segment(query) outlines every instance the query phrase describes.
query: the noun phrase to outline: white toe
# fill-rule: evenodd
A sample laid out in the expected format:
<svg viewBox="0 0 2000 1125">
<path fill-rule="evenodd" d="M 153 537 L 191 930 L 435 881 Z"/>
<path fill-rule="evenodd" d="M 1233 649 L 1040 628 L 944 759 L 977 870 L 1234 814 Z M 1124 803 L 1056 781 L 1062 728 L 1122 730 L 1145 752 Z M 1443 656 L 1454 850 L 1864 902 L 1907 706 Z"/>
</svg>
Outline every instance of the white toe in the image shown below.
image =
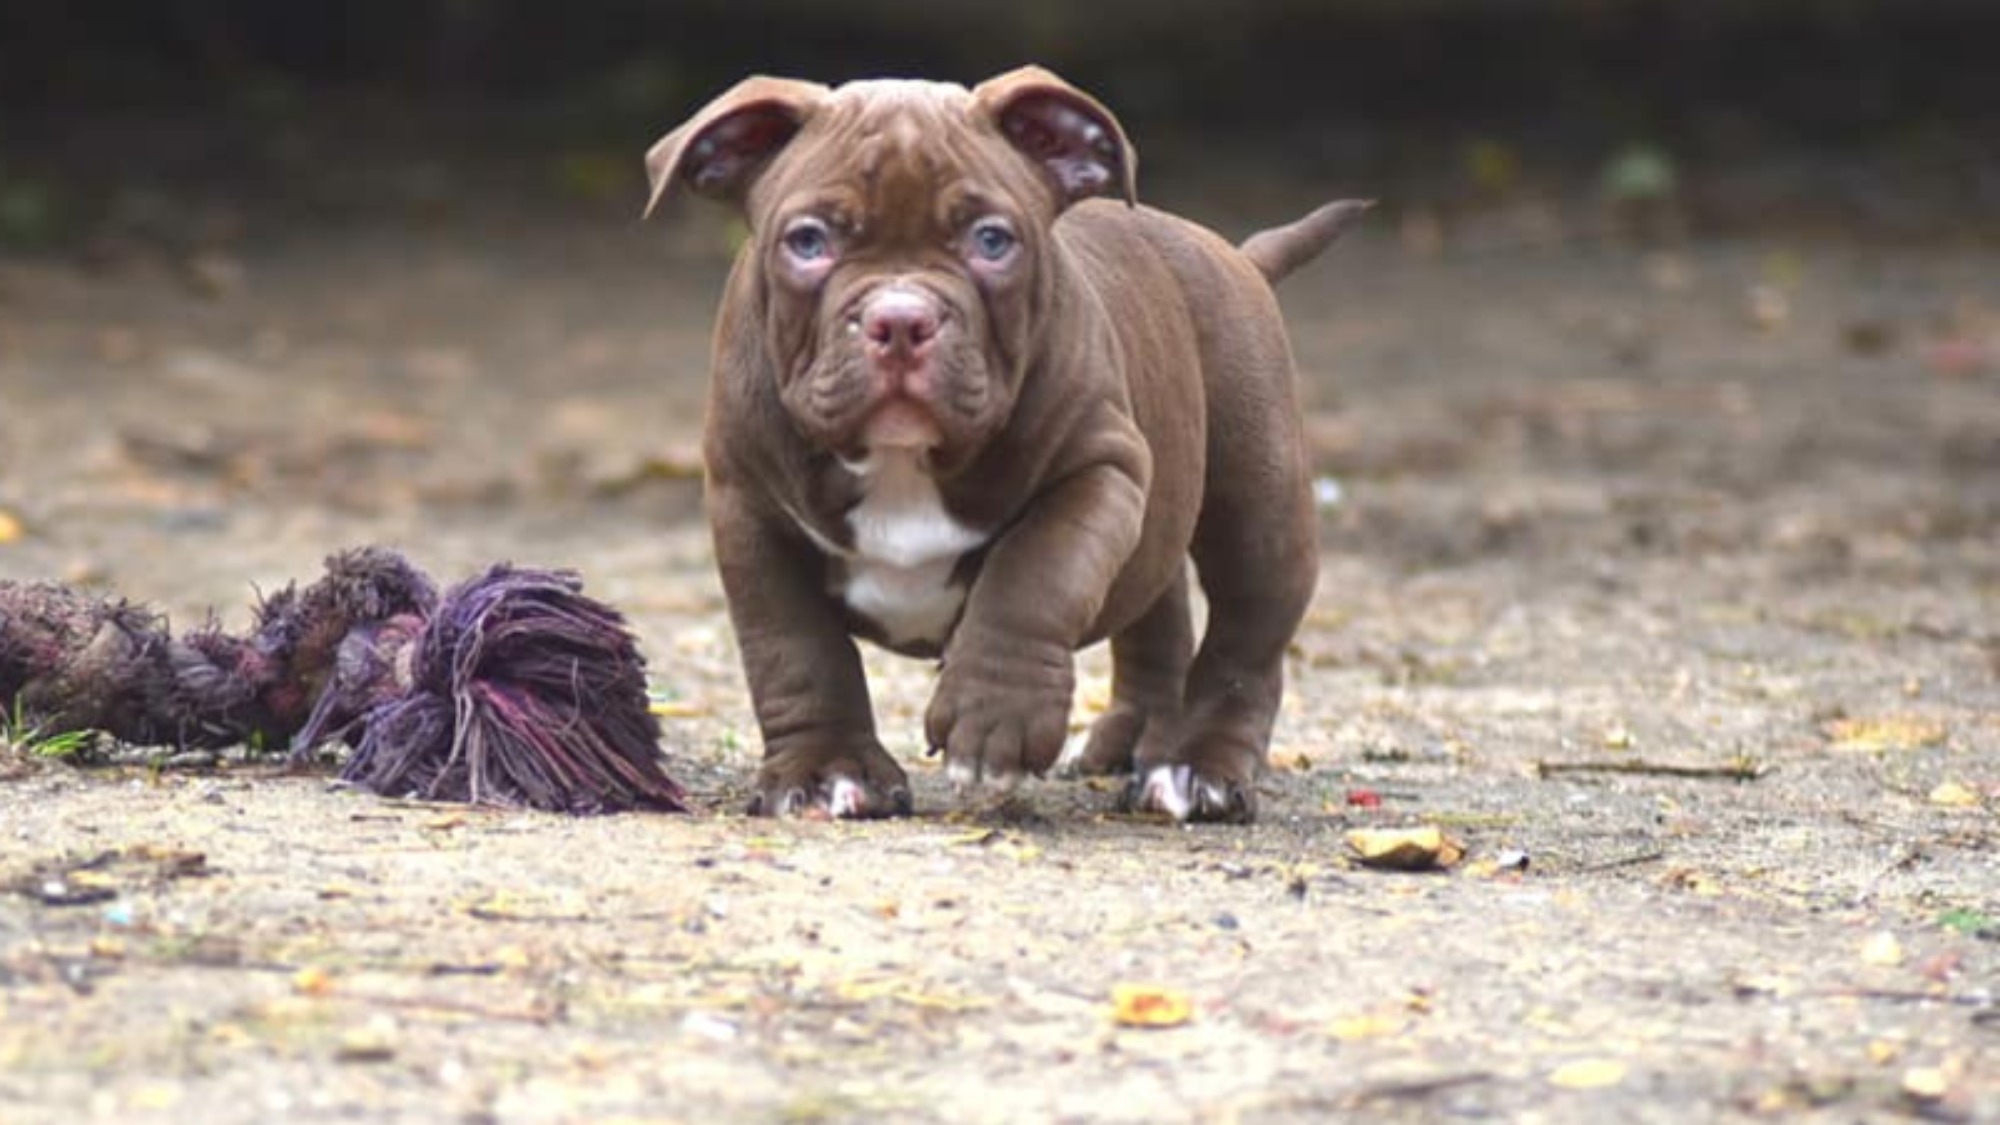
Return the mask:
<svg viewBox="0 0 2000 1125">
<path fill-rule="evenodd" d="M 1178 821 L 1185 821 L 1194 805 L 1189 792 L 1192 775 L 1191 770 L 1183 765 L 1162 765 L 1155 768 L 1145 777 L 1139 807 L 1164 812 Z"/>
<path fill-rule="evenodd" d="M 833 818 L 849 818 L 858 816 L 865 812 L 866 791 L 859 783 L 847 778 L 835 778 L 831 785 L 827 801 L 827 811 Z"/>
<path fill-rule="evenodd" d="M 1085 746 L 1088 741 L 1088 731 L 1079 731 L 1069 736 L 1052 770 L 1053 775 L 1060 778 L 1069 778 L 1078 776 Z"/>
</svg>

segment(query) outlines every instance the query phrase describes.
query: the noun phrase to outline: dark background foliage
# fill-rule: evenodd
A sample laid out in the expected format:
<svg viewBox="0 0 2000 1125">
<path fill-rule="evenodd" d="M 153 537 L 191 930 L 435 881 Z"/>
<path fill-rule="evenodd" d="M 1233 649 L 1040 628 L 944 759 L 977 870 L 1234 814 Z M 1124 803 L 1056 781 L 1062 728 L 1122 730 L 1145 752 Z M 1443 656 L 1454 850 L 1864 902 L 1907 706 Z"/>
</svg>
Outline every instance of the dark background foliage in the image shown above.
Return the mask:
<svg viewBox="0 0 2000 1125">
<path fill-rule="evenodd" d="M 695 0 L 676 4 L 635 0 L 355 0 L 345 3 L 275 3 L 258 0 L 57 3 L 14 0 L 0 9 L 0 94 L 14 119 L 142 110 L 280 114 L 312 98 L 364 96 L 410 106 L 562 108 L 601 122 L 637 115 L 654 122 L 750 70 L 831 79 L 902 72 L 970 81 L 1028 59 L 1048 64 L 1102 92 L 1142 129 L 1285 131 L 1357 122 L 1430 131 L 1505 120 L 1593 135 L 1646 134 L 1692 143 L 1744 142 L 1744 134 L 1818 142 L 1900 142 L 1991 127 L 2000 115 L 2000 7 L 1978 0 L 1767 0 L 1757 3 L 1585 0 L 1261 0 L 1224 4 L 1188 0 L 910 4 L 884 0 Z"/>
</svg>

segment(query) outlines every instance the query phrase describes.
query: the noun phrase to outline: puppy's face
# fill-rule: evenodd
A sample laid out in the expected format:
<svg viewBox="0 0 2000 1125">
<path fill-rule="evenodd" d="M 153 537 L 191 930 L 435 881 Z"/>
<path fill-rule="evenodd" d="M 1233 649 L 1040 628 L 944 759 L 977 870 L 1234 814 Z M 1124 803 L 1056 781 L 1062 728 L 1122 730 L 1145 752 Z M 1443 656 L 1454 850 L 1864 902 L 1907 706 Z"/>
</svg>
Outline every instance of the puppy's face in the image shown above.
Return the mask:
<svg viewBox="0 0 2000 1125">
<path fill-rule="evenodd" d="M 760 291 L 762 343 L 781 398 L 800 433 L 817 446 L 853 462 L 889 447 L 920 451 L 938 474 L 963 464 L 1008 422 L 1054 288 L 1048 235 L 1058 213 L 1076 199 L 1113 189 L 1129 195 L 1131 155 L 1118 126 L 1099 105 L 1047 73 L 1027 69 L 968 90 L 947 84 L 893 81 L 854 83 L 835 89 L 756 78 L 733 90 L 656 146 L 649 158 L 657 198 L 678 178 L 700 191 L 740 202 L 753 232 L 738 268 L 749 269 Z"/>
<path fill-rule="evenodd" d="M 939 470 L 964 461 L 1007 421 L 1018 391 L 1039 310 L 1047 305 L 1048 278 L 1041 266 L 1054 208 L 1037 174 L 974 109 L 966 92 L 952 87 L 866 84 L 836 91 L 768 169 L 748 198 L 754 258 L 765 301 L 764 342 L 784 402 L 800 431 L 817 445 L 853 461 L 889 446 L 921 450 Z"/>
</svg>

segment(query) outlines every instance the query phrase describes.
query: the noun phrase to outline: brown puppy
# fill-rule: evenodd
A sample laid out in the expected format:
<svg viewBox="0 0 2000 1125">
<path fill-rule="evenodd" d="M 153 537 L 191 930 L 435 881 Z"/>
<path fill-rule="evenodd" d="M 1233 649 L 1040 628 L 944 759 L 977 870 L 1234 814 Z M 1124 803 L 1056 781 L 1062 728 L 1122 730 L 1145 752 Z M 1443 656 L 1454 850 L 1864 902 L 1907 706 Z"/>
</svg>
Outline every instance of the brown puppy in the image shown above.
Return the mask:
<svg viewBox="0 0 2000 1125">
<path fill-rule="evenodd" d="M 958 781 L 1003 783 L 1054 767 L 1065 741 L 1077 647 L 1111 637 L 1115 696 L 1077 757 L 1085 772 L 1134 772 L 1127 803 L 1184 819 L 1248 820 L 1282 686 L 1282 658 L 1317 579 L 1315 520 L 1288 343 L 1269 283 L 1315 256 L 1365 204 L 1333 204 L 1235 248 L 1200 226 L 1135 204 L 1135 158 L 1119 124 L 1098 101 L 1032 66 L 967 88 L 915 81 L 861 81 L 832 89 L 801 81 L 752 77 L 716 99 L 648 152 L 653 206 L 677 186 L 740 205 L 751 228 L 718 312 L 706 437 L 707 501 L 720 571 L 766 749 L 752 812 L 874 817 L 910 811 L 907 775 L 878 742 L 855 634 L 904 654 L 943 658 L 925 732 Z M 1188 606 L 1190 554 L 1209 604 L 1209 625 L 1197 653 Z"/>
</svg>

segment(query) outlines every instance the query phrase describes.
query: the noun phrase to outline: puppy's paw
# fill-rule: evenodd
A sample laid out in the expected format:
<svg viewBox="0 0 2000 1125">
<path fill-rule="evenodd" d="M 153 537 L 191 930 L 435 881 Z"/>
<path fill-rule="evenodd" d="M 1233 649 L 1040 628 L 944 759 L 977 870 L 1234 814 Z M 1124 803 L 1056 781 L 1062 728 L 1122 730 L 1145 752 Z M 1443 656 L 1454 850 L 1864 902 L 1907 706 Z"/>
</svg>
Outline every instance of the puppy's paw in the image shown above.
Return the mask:
<svg viewBox="0 0 2000 1125">
<path fill-rule="evenodd" d="M 1253 776 L 1235 777 L 1210 772 L 1182 762 L 1154 765 L 1137 773 L 1120 798 L 1122 811 L 1165 814 L 1180 822 L 1204 822 L 1247 824 L 1256 820 L 1257 800 Z"/>
<path fill-rule="evenodd" d="M 1045 660 L 1020 659 L 988 660 L 955 656 L 948 658 L 925 718 L 929 744 L 944 751 L 948 778 L 957 784 L 1013 785 L 1025 774 L 1044 775 L 1054 766 L 1063 749 L 1073 688 L 1073 675 L 1067 651 Z"/>
<path fill-rule="evenodd" d="M 1148 710 L 1132 703 L 1115 702 L 1091 726 L 1086 739 L 1066 748 L 1056 770 L 1064 776 L 1106 776 L 1134 773 L 1135 763 L 1162 758 L 1171 744 L 1175 720 L 1170 712 Z"/>
<path fill-rule="evenodd" d="M 860 819 L 910 815 L 913 805 L 906 773 L 879 745 L 870 744 L 857 748 L 790 749 L 768 755 L 757 778 L 757 791 L 746 810 L 750 815 L 805 818 Z"/>
</svg>

